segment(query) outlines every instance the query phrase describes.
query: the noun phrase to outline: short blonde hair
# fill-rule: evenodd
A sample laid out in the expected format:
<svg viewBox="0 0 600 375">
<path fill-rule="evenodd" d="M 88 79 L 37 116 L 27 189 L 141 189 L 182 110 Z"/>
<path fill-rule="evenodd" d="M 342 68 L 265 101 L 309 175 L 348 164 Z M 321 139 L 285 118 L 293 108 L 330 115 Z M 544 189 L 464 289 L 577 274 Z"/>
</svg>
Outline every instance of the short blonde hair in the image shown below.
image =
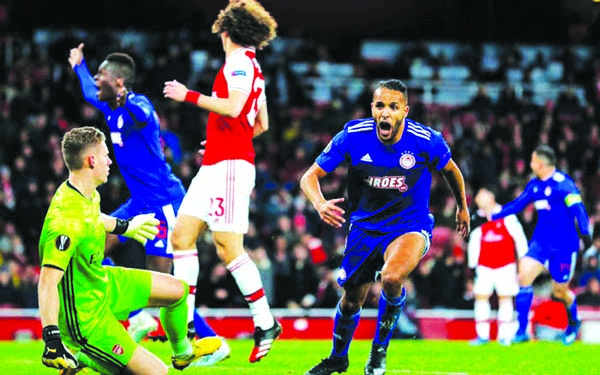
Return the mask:
<svg viewBox="0 0 600 375">
<path fill-rule="evenodd" d="M 81 169 L 83 166 L 84 161 L 83 154 L 88 147 L 98 145 L 96 144 L 104 143 L 106 139 L 104 134 L 96 128 L 88 126 L 85 127 L 75 128 L 66 133 L 64 136 L 61 144 L 63 157 L 65 164 L 70 171 L 75 171 Z"/>
</svg>

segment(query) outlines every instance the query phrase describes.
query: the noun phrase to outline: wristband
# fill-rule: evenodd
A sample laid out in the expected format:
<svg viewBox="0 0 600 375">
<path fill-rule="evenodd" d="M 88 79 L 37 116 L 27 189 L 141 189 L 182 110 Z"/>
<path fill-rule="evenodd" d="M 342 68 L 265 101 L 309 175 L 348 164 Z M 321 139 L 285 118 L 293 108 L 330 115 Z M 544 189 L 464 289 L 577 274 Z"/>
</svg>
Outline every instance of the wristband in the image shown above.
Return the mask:
<svg viewBox="0 0 600 375">
<path fill-rule="evenodd" d="M 60 340 L 61 338 L 60 331 L 57 325 L 48 325 L 43 328 L 42 337 L 44 341 L 45 342 L 55 340 Z"/>
<path fill-rule="evenodd" d="M 195 105 L 197 105 L 199 99 L 201 95 L 199 92 L 191 90 L 188 90 L 187 92 L 184 100 L 187 102 L 189 102 Z"/>
<path fill-rule="evenodd" d="M 129 223 L 129 220 L 119 219 L 121 218 L 116 218 L 116 223 L 115 228 L 110 232 L 113 234 L 121 235 L 127 231 Z"/>
</svg>

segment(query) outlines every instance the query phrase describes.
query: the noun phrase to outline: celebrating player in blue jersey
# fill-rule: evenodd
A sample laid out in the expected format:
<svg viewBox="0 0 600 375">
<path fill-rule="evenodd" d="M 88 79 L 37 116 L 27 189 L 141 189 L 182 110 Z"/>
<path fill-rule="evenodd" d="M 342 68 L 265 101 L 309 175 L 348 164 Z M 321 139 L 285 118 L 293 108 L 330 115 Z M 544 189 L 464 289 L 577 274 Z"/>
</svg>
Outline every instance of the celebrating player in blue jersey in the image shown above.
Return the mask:
<svg viewBox="0 0 600 375">
<path fill-rule="evenodd" d="M 348 349 L 370 286 L 380 276 L 382 289 L 379 300 L 378 323 L 369 358 L 365 368 L 365 375 L 385 373 L 387 349 L 406 297 L 403 283 L 429 248 L 434 221 L 429 209 L 432 172 L 437 171 L 443 175 L 458 204 L 456 216 L 457 230 L 463 236 L 468 236 L 470 221 L 462 173 L 451 158 L 451 151 L 440 133 L 406 117 L 409 111 L 407 87 L 401 80 L 381 81 L 374 92 L 371 106 L 373 118 L 349 121 L 334 138 L 301 178 L 301 188 L 324 222 L 338 228 L 345 222 L 344 211 L 339 205 L 345 198 L 325 199 L 318 181 L 343 163 L 348 165 L 348 202 L 350 226 L 346 247 L 337 282 L 343 287 L 343 294 L 336 311 L 333 335 L 333 348 L 330 355 L 305 374 L 325 375 L 348 370 Z"/>
<path fill-rule="evenodd" d="M 519 260 L 519 281 L 520 289 L 516 299 L 519 327 L 513 341 L 517 343 L 530 340 L 527 334 L 528 317 L 533 297 L 532 284 L 536 277 L 547 267 L 552 278 L 552 298 L 564 304 L 569 322 L 563 337 L 563 343 L 568 346 L 575 341 L 580 323 L 577 314 L 577 306 L 575 296 L 569 289 L 569 284 L 572 279 L 580 246 L 579 236 L 575 222 L 575 218 L 586 248 L 592 243 L 589 227 L 589 219 L 578 190 L 573 180 L 555 167 L 556 157 L 553 149 L 546 145 L 539 145 L 532 154 L 530 166 L 535 176 L 526 186 L 522 194 L 513 201 L 505 205 L 501 211 L 491 216 L 492 221 L 519 212 L 532 202 L 538 213 L 537 223 L 529 245 L 529 251 Z"/>
<path fill-rule="evenodd" d="M 159 135 L 160 129 L 158 116 L 151 101 L 144 95 L 133 92 L 132 87 L 135 77 L 135 61 L 126 53 L 110 53 L 98 68 L 98 73 L 93 77 L 88 69 L 83 53 L 84 43 L 77 47 L 70 50 L 69 62 L 79 78 L 84 99 L 103 113 L 109 129 L 117 163 L 131 196 L 127 201 L 113 212 L 111 216 L 125 219 L 143 213 L 153 213 L 160 222 L 160 231 L 154 240 L 146 242 L 147 265 L 149 269 L 165 273 L 171 273 L 173 262 L 173 254 L 169 239 L 178 210 L 185 195 L 185 189 L 181 181 L 174 174 L 165 158 Z M 157 322 L 146 312 L 135 312 L 130 319 L 130 332 L 136 341 L 141 340 L 148 332 L 157 329 Z M 197 313 L 193 303 L 188 303 L 188 322 L 195 321 L 196 332 L 200 337 L 217 335 Z M 221 351 L 212 357 L 207 358 L 197 365 L 204 365 L 222 355 Z M 190 299 L 194 300 L 195 284 L 190 284 Z M 224 341 L 223 349 L 229 354 L 229 348 Z"/>
</svg>

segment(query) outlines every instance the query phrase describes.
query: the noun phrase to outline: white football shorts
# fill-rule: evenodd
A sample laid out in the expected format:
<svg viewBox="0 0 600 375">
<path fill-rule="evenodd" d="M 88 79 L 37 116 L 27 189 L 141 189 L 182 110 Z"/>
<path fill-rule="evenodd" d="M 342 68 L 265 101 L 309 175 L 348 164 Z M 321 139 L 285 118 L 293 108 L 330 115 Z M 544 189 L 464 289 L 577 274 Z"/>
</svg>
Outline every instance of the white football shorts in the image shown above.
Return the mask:
<svg viewBox="0 0 600 375">
<path fill-rule="evenodd" d="M 250 196 L 254 187 L 256 171 L 254 165 L 244 160 L 225 160 L 213 165 L 202 166 L 192 181 L 179 209 L 179 213 L 195 217 L 206 222 L 210 230 L 221 232 L 246 233 L 249 225 L 249 214 Z"/>
<path fill-rule="evenodd" d="M 499 268 L 491 268 L 478 265 L 476 271 L 476 277 L 474 281 L 473 291 L 475 294 L 486 295 L 492 295 L 494 289 L 499 296 L 513 296 L 517 295 L 519 291 L 519 287 L 517 275 L 517 267 L 516 263 L 511 263 L 507 265 Z"/>
</svg>

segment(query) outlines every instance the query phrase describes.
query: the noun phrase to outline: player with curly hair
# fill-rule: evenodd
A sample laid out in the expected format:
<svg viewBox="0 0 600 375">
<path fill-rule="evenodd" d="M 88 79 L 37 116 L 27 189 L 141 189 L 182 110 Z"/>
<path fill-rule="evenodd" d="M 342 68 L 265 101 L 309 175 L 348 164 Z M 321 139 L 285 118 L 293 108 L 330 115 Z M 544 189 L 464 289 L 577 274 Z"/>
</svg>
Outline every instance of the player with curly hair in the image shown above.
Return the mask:
<svg viewBox="0 0 600 375">
<path fill-rule="evenodd" d="M 258 270 L 243 248 L 243 236 L 248 231 L 250 196 L 255 183 L 255 174 L 253 138 L 268 130 L 268 119 L 264 77 L 256 57 L 256 50 L 265 47 L 276 35 L 277 21 L 256 1 L 252 0 L 232 1 L 219 14 L 211 30 L 220 36 L 225 54 L 225 62 L 215 78 L 211 96 L 190 90 L 183 84 L 175 80 L 166 82 L 163 92 L 166 97 L 181 102 L 187 102 L 209 111 L 206 146 L 201 168 L 193 180 L 182 203 L 171 239 L 174 251 L 174 274 L 186 281 L 196 280 L 198 273 L 198 262 L 189 262 L 188 254 L 194 250 L 197 237 L 207 229 L 211 230 L 218 255 L 232 275 L 251 310 L 255 327 L 254 338 L 255 344 L 248 361 L 255 362 L 268 354 L 273 341 L 281 334 L 281 327 L 272 315 Z"/>
</svg>

